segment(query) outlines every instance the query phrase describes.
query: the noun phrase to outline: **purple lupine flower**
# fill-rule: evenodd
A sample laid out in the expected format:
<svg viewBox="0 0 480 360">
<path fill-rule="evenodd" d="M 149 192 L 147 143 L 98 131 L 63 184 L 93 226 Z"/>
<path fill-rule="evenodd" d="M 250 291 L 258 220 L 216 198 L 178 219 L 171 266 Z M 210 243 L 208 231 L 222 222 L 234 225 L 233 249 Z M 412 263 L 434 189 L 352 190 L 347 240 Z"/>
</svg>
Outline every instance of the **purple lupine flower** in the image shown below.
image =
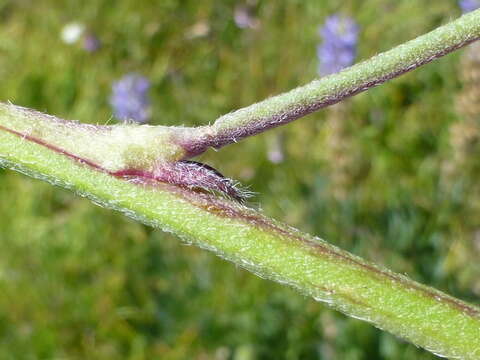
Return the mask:
<svg viewBox="0 0 480 360">
<path fill-rule="evenodd" d="M 460 8 L 461 8 L 463 13 L 465 13 L 473 11 L 479 8 L 480 8 L 480 0 L 460 0 L 459 3 Z"/>
<path fill-rule="evenodd" d="M 352 18 L 336 14 L 327 18 L 324 25 L 319 29 L 319 33 L 323 41 L 317 48 L 317 56 L 319 60 L 318 73 L 322 76 L 338 72 L 344 68 L 353 65 L 356 56 L 359 27 Z"/>
<path fill-rule="evenodd" d="M 251 10 L 250 8 L 244 5 L 239 5 L 235 7 L 234 12 L 234 21 L 237 26 L 238 27 L 242 29 L 250 28 L 253 29 L 257 28 L 259 25 L 259 21 L 252 15 Z"/>
<path fill-rule="evenodd" d="M 150 83 L 148 79 L 142 76 L 135 74 L 128 74 L 113 84 L 112 89 L 112 94 L 110 98 L 110 103 L 113 109 L 115 118 L 125 122 L 132 121 L 139 123 L 145 123 L 149 120 L 150 114 L 150 100 L 148 95 L 148 91 L 150 87 Z"/>
<path fill-rule="evenodd" d="M 83 43 L 83 47 L 87 52 L 91 52 L 91 53 L 95 52 L 101 47 L 101 43 L 97 36 L 91 33 L 88 33 L 84 38 Z"/>
</svg>

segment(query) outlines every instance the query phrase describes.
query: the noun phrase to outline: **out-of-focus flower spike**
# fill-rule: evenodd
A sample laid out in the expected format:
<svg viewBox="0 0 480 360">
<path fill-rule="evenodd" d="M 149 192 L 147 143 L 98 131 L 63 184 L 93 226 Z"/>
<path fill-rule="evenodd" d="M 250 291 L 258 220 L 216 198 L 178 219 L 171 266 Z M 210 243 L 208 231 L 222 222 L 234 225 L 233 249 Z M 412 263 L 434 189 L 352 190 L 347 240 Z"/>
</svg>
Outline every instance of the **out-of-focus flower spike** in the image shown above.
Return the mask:
<svg viewBox="0 0 480 360">
<path fill-rule="evenodd" d="M 318 72 L 320 76 L 324 76 L 330 74 L 338 72 L 354 63 L 356 57 L 359 27 L 355 21 L 351 18 L 343 15 L 335 14 L 327 18 L 323 26 L 319 30 L 319 34 L 322 38 L 322 42 L 317 48 L 317 56 L 319 61 Z"/>
<path fill-rule="evenodd" d="M 328 165 L 330 181 L 330 191 L 333 197 L 338 200 L 344 200 L 347 196 L 358 170 L 359 161 L 355 153 L 352 135 L 347 123 L 349 104 L 345 101 L 330 108 L 328 112 L 326 129 L 327 137 L 324 155 Z M 334 14 L 326 19 L 324 25 L 320 27 L 319 32 L 323 42 L 317 47 L 318 67 L 318 75 L 323 76 L 338 72 L 354 63 L 357 53 L 359 27 L 354 19 L 340 14 Z"/>
<path fill-rule="evenodd" d="M 465 13 L 473 11 L 479 8 L 480 8 L 480 0 L 460 0 L 459 3 L 460 8 L 461 8 L 463 13 Z"/>
<path fill-rule="evenodd" d="M 148 79 L 137 74 L 128 74 L 113 84 L 112 89 L 112 94 L 110 98 L 110 103 L 113 109 L 115 117 L 119 120 L 125 122 L 131 121 L 142 124 L 148 122 L 151 112 L 151 105 L 148 93 L 150 87 L 150 83 Z"/>
<path fill-rule="evenodd" d="M 86 34 L 83 40 L 83 47 L 87 52 L 91 52 L 91 53 L 95 52 L 100 49 L 101 45 L 101 43 L 98 37 L 92 33 Z"/>
<path fill-rule="evenodd" d="M 251 29 L 255 29 L 259 27 L 260 23 L 258 19 L 252 14 L 252 8 L 246 5 L 237 5 L 234 10 L 234 21 L 237 27 L 244 29 L 250 28 Z"/>
</svg>

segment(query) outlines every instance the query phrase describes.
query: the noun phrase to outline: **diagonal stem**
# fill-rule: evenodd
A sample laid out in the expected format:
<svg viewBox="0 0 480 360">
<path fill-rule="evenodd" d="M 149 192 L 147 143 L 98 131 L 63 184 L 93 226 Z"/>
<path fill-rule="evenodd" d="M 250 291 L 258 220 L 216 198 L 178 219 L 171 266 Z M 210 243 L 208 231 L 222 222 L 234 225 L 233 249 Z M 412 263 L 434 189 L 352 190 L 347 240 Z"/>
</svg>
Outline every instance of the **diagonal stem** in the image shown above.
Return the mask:
<svg viewBox="0 0 480 360">
<path fill-rule="evenodd" d="M 257 211 L 245 207 L 237 203 L 211 195 L 161 183 L 154 186 L 130 182 L 90 166 L 42 144 L 0 127 L 0 166 L 7 167 L 70 189 L 93 200 L 98 204 L 120 211 L 126 215 L 150 225 L 176 234 L 186 241 L 207 249 L 261 276 L 288 285 L 353 317 L 361 319 L 435 353 L 454 358 L 480 359 L 480 312 L 479 308 L 366 261 L 317 238 L 270 219 Z M 9 105 L 0 117 L 0 125 L 8 115 L 17 116 L 21 114 Z"/>
<path fill-rule="evenodd" d="M 66 122 L 12 106 L 0 105 L 0 166 L 7 167 L 70 189 L 99 203 L 153 226 L 173 232 L 182 238 L 234 262 L 261 276 L 289 285 L 351 316 L 362 319 L 437 354 L 454 358 L 480 359 L 480 309 L 350 254 L 319 239 L 268 218 L 259 212 L 211 195 L 161 183 L 155 186 L 130 182 L 112 175 L 119 171 L 147 168 L 159 158 L 166 162 L 178 161 L 184 157 L 198 154 L 210 147 L 220 147 L 293 120 L 374 86 L 431 61 L 473 41 L 480 37 L 480 9 L 428 34 L 344 71 L 222 117 L 213 125 L 200 128 L 92 127 Z"/>
<path fill-rule="evenodd" d="M 217 119 L 213 125 L 197 128 L 183 142 L 189 157 L 198 155 L 210 147 L 219 148 L 265 131 L 275 127 L 283 125 L 371 88 L 419 67 L 473 42 L 480 38 L 480 9 L 479 9 L 415 39 L 337 73 L 314 81 L 304 86 L 296 88 L 286 93 L 268 99 L 225 115 Z"/>
</svg>

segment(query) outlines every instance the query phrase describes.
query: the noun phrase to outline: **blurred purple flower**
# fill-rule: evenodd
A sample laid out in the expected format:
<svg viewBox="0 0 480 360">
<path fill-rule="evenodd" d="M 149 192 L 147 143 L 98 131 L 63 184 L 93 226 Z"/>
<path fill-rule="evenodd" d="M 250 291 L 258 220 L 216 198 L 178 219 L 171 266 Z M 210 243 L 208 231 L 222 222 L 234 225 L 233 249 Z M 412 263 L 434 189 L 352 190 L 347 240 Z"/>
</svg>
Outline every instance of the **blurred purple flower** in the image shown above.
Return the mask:
<svg viewBox="0 0 480 360">
<path fill-rule="evenodd" d="M 84 37 L 83 44 L 84 49 L 89 52 L 94 52 L 98 50 L 101 46 L 101 43 L 99 39 L 95 35 L 90 33 L 91 34 L 88 34 Z"/>
<path fill-rule="evenodd" d="M 250 28 L 253 29 L 257 28 L 259 25 L 259 21 L 252 14 L 252 10 L 248 7 L 244 5 L 237 5 L 234 10 L 234 21 L 237 26 L 238 27 L 242 29 Z"/>
<path fill-rule="evenodd" d="M 318 73 L 322 76 L 338 72 L 344 68 L 352 65 L 356 57 L 358 36 L 359 28 L 356 22 L 352 18 L 336 14 L 327 18 L 324 25 L 319 29 L 319 33 L 323 41 L 317 48 L 317 56 L 319 60 Z"/>
<path fill-rule="evenodd" d="M 463 13 L 465 13 L 473 11 L 479 8 L 480 8 L 480 0 L 460 0 L 459 3 L 460 8 L 461 8 Z"/>
<path fill-rule="evenodd" d="M 114 115 L 117 119 L 125 122 L 132 121 L 139 123 L 145 123 L 149 120 L 150 114 L 150 100 L 148 94 L 150 83 L 148 79 L 142 76 L 135 74 L 128 74 L 113 84 L 112 89 L 112 94 L 110 98 L 110 103 L 114 111 Z"/>
</svg>

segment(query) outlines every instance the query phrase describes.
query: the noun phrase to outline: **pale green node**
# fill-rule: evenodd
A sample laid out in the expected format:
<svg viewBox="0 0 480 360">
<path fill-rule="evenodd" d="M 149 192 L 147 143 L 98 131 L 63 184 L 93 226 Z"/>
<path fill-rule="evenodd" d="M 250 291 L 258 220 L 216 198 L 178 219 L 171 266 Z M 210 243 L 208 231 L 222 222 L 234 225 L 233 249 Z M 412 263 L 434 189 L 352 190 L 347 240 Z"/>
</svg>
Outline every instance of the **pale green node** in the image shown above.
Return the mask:
<svg viewBox="0 0 480 360">
<path fill-rule="evenodd" d="M 106 170 L 113 172 L 126 169 L 152 170 L 156 163 L 180 160 L 185 156 L 185 151 L 178 141 L 189 128 L 179 127 L 155 126 L 132 124 L 123 124 L 111 126 L 103 126 L 84 124 L 73 121 L 67 121 L 35 111 L 8 104 L 0 104 L 0 125 L 8 130 L 13 131 L 26 138 L 36 140 L 60 151 L 92 163 Z"/>
</svg>

